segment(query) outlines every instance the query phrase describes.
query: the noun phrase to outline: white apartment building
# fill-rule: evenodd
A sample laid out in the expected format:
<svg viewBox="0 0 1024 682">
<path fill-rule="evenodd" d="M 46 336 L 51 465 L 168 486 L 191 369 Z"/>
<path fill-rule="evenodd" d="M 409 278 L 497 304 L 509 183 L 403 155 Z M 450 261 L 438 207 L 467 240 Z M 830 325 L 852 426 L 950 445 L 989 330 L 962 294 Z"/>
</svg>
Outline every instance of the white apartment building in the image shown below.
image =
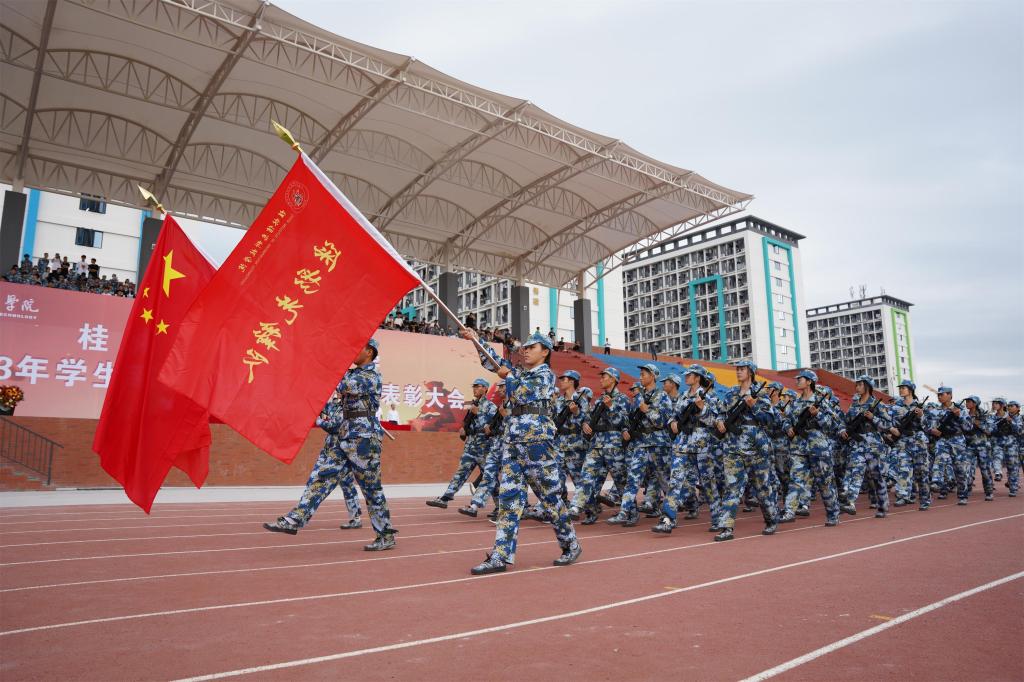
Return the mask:
<svg viewBox="0 0 1024 682">
<path fill-rule="evenodd" d="M 899 382 L 905 379 L 914 379 L 909 313 L 912 304 L 887 294 L 814 308 L 806 310 L 811 365 L 830 371 L 850 379 L 866 374 L 876 380 L 875 388 L 894 394 Z"/>
<path fill-rule="evenodd" d="M 661 354 L 723 362 L 748 359 L 762 368 L 784 370 L 807 364 L 807 327 L 803 312 L 803 282 L 798 242 L 803 236 L 754 216 L 745 216 L 728 222 L 700 229 L 642 251 L 622 266 L 622 286 L 625 323 L 626 349 L 648 353 L 655 348 Z"/>
<path fill-rule="evenodd" d="M 511 289 L 515 282 L 472 272 L 460 272 L 458 276 L 458 309 L 453 311 L 462 319 L 470 313 L 476 314 L 478 328 L 510 328 Z M 606 338 L 614 347 L 622 348 L 624 343 L 621 289 L 622 275 L 620 270 L 612 270 L 586 289 L 586 296 L 591 302 L 591 314 L 592 344 L 595 348 L 604 344 Z M 532 332 L 538 327 L 546 335 L 551 328 L 555 330 L 556 340 L 563 339 L 570 344 L 575 343 L 575 324 L 573 303 L 577 292 L 528 283 L 529 293 L 529 328 Z M 396 308 L 410 318 L 429 322 L 439 318 L 436 303 L 429 299 L 422 288 L 417 288 L 408 294 Z M 438 266 L 412 262 L 413 266 L 427 284 L 436 290 L 441 270 Z M 588 270 L 586 277 L 588 281 L 593 280 L 596 272 L 604 272 L 599 267 Z"/>
</svg>

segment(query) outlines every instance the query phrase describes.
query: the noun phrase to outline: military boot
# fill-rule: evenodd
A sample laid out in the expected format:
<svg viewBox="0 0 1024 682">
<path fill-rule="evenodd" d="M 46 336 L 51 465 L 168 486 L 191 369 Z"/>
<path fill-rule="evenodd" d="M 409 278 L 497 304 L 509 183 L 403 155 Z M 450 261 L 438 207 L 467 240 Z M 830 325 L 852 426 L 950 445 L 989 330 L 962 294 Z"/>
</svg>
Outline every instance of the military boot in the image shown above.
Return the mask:
<svg viewBox="0 0 1024 682">
<path fill-rule="evenodd" d="M 273 532 L 279 532 L 293 535 L 297 534 L 298 529 L 298 525 L 293 522 L 287 517 L 279 517 L 274 523 L 264 523 L 263 526 L 266 530 Z"/>
<path fill-rule="evenodd" d="M 340 525 L 340 529 L 358 529 L 362 528 L 362 522 L 360 517 L 356 517 Z"/>
<path fill-rule="evenodd" d="M 424 503 L 428 506 L 444 509 L 447 509 L 448 502 L 451 498 L 443 495 L 432 500 L 428 500 Z"/>
<path fill-rule="evenodd" d="M 505 572 L 507 567 L 506 563 L 501 559 L 493 554 L 488 554 L 485 561 L 471 569 L 471 575 L 485 575 L 495 573 Z"/>
<path fill-rule="evenodd" d="M 661 520 L 657 525 L 652 528 L 652 532 L 664 534 L 670 534 L 676 525 L 669 517 L 665 516 Z"/>
<path fill-rule="evenodd" d="M 383 551 L 393 549 L 396 544 L 394 535 L 397 531 L 391 530 L 387 530 L 377 534 L 376 539 L 371 543 L 364 546 L 364 551 Z"/>
<path fill-rule="evenodd" d="M 734 533 L 733 528 L 725 527 L 714 537 L 714 541 L 717 542 L 732 540 L 734 537 Z"/>
<path fill-rule="evenodd" d="M 582 547 L 575 541 L 567 548 L 563 548 L 563 552 L 560 557 L 559 557 L 553 561 L 553 566 L 566 566 L 576 562 L 582 554 Z"/>
</svg>

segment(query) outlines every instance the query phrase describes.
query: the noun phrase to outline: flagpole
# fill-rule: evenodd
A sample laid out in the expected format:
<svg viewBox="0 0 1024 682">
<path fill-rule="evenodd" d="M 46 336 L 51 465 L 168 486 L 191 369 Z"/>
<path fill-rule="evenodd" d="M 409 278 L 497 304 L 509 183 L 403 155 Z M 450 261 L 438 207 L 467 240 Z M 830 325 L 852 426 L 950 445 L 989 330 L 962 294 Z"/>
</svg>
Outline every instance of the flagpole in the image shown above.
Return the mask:
<svg viewBox="0 0 1024 682">
<path fill-rule="evenodd" d="M 469 330 L 447 306 L 430 286 L 420 278 L 420 284 L 425 290 L 428 296 L 437 303 L 440 309 L 452 319 L 453 319 L 461 331 L 465 332 Z M 271 123 L 276 134 L 295 151 L 300 154 L 304 153 L 301 147 L 289 130 L 272 119 Z M 477 336 L 470 338 L 479 351 L 485 355 L 489 355 Z"/>
</svg>

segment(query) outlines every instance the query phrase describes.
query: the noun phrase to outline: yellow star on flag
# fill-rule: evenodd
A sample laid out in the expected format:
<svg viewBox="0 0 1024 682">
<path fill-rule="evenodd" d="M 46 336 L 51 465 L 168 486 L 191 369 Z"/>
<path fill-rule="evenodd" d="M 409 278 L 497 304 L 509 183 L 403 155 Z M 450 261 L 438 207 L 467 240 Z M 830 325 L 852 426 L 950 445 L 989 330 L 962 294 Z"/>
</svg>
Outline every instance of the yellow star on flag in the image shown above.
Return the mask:
<svg viewBox="0 0 1024 682">
<path fill-rule="evenodd" d="M 140 316 L 148 325 L 148 322 L 153 320 L 152 310 L 144 308 L 142 313 Z"/>
<path fill-rule="evenodd" d="M 149 293 L 150 287 L 145 287 L 143 292 L 143 296 L 144 298 L 148 298 L 149 297 Z"/>
<path fill-rule="evenodd" d="M 165 323 L 162 318 L 157 324 L 157 334 L 166 334 L 170 324 Z"/>
<path fill-rule="evenodd" d="M 172 265 L 173 250 L 170 250 L 163 258 L 164 264 L 162 288 L 165 296 L 169 297 L 170 284 L 172 280 L 185 277 L 183 273 L 175 270 Z"/>
</svg>

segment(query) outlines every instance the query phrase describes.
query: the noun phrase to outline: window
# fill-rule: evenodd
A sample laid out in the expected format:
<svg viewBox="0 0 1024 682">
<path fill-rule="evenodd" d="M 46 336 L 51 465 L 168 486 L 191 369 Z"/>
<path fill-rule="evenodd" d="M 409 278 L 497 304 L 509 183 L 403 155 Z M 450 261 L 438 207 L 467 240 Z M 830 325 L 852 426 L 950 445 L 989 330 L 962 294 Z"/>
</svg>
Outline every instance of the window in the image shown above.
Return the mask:
<svg viewBox="0 0 1024 682">
<path fill-rule="evenodd" d="M 102 248 L 103 232 L 99 231 L 82 228 L 77 228 L 75 242 L 77 246 L 82 246 L 94 248 Z"/>
<path fill-rule="evenodd" d="M 779 288 L 783 287 L 783 280 L 780 278 L 775 278 L 775 282 L 776 286 L 781 287 Z"/>
<path fill-rule="evenodd" d="M 779 261 L 773 261 L 775 270 L 781 270 L 781 262 Z"/>
<path fill-rule="evenodd" d="M 778 311 L 778 317 L 780 321 L 784 321 L 786 318 L 786 313 L 783 311 Z"/>
<path fill-rule="evenodd" d="M 82 195 L 80 201 L 79 210 L 101 214 L 105 214 L 106 210 L 106 203 L 99 197 L 91 195 Z"/>
<path fill-rule="evenodd" d="M 782 355 L 788 355 L 789 347 L 787 346 L 780 346 L 779 349 L 779 353 Z"/>
<path fill-rule="evenodd" d="M 780 304 L 784 303 L 784 296 L 781 294 L 777 294 L 776 297 L 776 302 Z"/>
</svg>

